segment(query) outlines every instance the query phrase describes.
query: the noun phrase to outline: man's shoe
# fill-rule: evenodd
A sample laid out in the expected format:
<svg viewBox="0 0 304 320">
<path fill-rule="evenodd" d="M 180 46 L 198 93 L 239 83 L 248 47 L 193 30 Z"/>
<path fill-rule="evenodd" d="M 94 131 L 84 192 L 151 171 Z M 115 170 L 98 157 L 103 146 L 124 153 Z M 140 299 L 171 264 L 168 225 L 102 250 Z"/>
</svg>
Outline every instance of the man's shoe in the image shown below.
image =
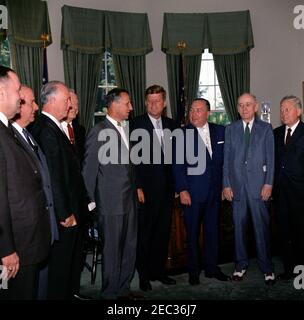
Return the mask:
<svg viewBox="0 0 304 320">
<path fill-rule="evenodd" d="M 140 290 L 145 291 L 143 292 L 149 291 L 153 290 L 152 289 L 151 283 L 148 281 L 144 280 L 140 280 L 139 282 L 139 286 Z"/>
<path fill-rule="evenodd" d="M 177 282 L 173 279 L 167 276 L 161 276 L 161 277 L 154 279 L 150 279 L 153 281 L 158 280 L 156 281 L 160 281 L 162 284 L 169 285 L 175 285 L 176 283 Z"/>
<path fill-rule="evenodd" d="M 85 300 L 83 301 L 88 300 L 93 300 L 93 298 L 83 295 L 79 293 L 78 294 L 74 294 L 73 296 L 73 300 Z"/>
<path fill-rule="evenodd" d="M 277 277 L 277 279 L 282 280 L 290 280 L 295 278 L 295 274 L 287 272 L 286 272 L 279 274 Z"/>
<path fill-rule="evenodd" d="M 276 281 L 274 273 L 266 273 L 265 275 L 264 273 L 265 280 L 265 284 L 270 286 L 274 285 Z"/>
<path fill-rule="evenodd" d="M 243 269 L 240 271 L 235 270 L 232 276 L 232 280 L 235 281 L 239 281 L 243 280 L 244 275 L 245 275 L 247 270 L 245 269 Z"/>
<path fill-rule="evenodd" d="M 195 275 L 189 275 L 189 284 L 192 286 L 201 284 L 200 283 L 199 276 Z"/>
<path fill-rule="evenodd" d="M 219 271 L 213 274 L 205 274 L 205 277 L 208 278 L 214 278 L 220 281 L 230 281 L 231 279 L 231 277 L 227 275 L 226 275 L 221 271 Z"/>
</svg>

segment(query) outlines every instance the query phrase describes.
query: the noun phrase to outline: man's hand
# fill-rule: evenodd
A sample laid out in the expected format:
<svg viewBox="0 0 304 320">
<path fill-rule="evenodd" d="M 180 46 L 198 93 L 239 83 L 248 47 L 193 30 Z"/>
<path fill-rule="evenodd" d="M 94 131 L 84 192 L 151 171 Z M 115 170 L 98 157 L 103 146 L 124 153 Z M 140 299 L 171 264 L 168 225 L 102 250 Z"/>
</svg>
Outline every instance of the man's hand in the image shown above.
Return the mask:
<svg viewBox="0 0 304 320">
<path fill-rule="evenodd" d="M 71 215 L 67 218 L 66 218 L 64 222 L 60 222 L 60 224 L 64 227 L 69 228 L 67 227 L 72 227 L 77 225 L 77 222 L 75 217 L 73 213 L 72 215 Z"/>
<path fill-rule="evenodd" d="M 262 189 L 261 192 L 261 197 L 263 201 L 268 201 L 271 195 L 272 191 L 272 185 L 265 184 Z"/>
<path fill-rule="evenodd" d="M 180 192 L 180 200 L 181 204 L 188 206 L 192 205 L 191 204 L 191 197 L 188 191 L 185 190 L 185 191 Z"/>
<path fill-rule="evenodd" d="M 227 187 L 225 188 L 224 188 L 222 193 L 223 193 L 225 199 L 226 199 L 231 202 L 233 199 L 233 193 L 232 188 L 228 187 Z"/>
<path fill-rule="evenodd" d="M 19 258 L 16 252 L 14 252 L 14 253 L 8 256 L 2 258 L 2 262 L 3 266 L 7 268 L 7 279 L 14 278 L 15 278 L 16 275 L 19 269 Z"/>
<path fill-rule="evenodd" d="M 144 202 L 145 204 L 145 198 L 143 190 L 140 188 L 138 188 L 137 191 L 138 198 L 139 202 L 143 204 Z"/>
</svg>

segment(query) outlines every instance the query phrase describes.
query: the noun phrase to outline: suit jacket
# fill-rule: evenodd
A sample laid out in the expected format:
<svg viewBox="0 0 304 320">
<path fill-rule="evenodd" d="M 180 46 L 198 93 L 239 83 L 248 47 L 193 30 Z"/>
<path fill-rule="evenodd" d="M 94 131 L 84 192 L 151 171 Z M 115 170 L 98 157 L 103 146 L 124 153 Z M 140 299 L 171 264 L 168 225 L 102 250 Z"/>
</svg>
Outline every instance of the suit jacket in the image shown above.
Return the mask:
<svg viewBox="0 0 304 320">
<path fill-rule="evenodd" d="M 153 164 L 153 135 L 158 144 L 158 139 L 154 131 L 154 127 L 147 113 L 143 115 L 135 118 L 132 124 L 132 130 L 139 129 L 144 129 L 148 132 L 150 139 L 150 164 L 145 164 L 141 163 L 135 167 L 136 173 L 136 184 L 137 188 L 142 188 L 145 194 L 145 197 L 155 196 L 164 192 L 168 193 L 174 193 L 174 185 L 171 164 L 164 164 L 164 156 L 161 152 L 161 164 Z M 173 120 L 169 118 L 163 116 L 161 117 L 162 125 L 163 129 L 168 129 L 172 132 L 176 127 L 176 126 Z"/>
<path fill-rule="evenodd" d="M 78 223 L 82 223 L 84 218 L 83 213 L 85 212 L 86 194 L 83 178 L 81 172 L 81 166 L 77 155 L 67 136 L 60 129 L 51 119 L 43 114 L 41 114 L 34 124 L 31 130 L 32 133 L 45 155 L 50 173 L 55 209 L 56 216 L 59 221 L 63 221 L 72 214 L 74 214 Z"/>
<path fill-rule="evenodd" d="M 216 196 L 217 200 L 220 200 L 222 185 L 222 178 L 223 156 L 225 132 L 225 127 L 217 124 L 209 123 L 209 127 L 212 150 L 212 159 L 206 149 L 206 157 L 204 160 L 206 163 L 205 171 L 201 174 L 197 175 L 187 175 L 187 169 L 198 165 L 189 163 L 188 159 L 186 156 L 184 164 L 178 164 L 174 163 L 173 168 L 173 172 L 175 179 L 175 184 L 176 192 L 180 193 L 182 191 L 187 190 L 190 194 L 193 201 L 200 202 L 206 201 L 210 190 L 213 190 Z M 197 157 L 198 148 L 207 148 L 206 147 L 197 130 L 192 124 L 188 124 L 184 130 L 184 135 L 183 139 L 185 153 L 187 149 L 186 140 L 186 132 L 190 130 L 194 130 L 194 153 Z"/>
<path fill-rule="evenodd" d="M 98 211 L 101 215 L 122 215 L 128 213 L 127 209 L 130 204 L 134 204 L 135 198 L 135 185 L 133 168 L 132 164 L 123 162 L 129 162 L 129 151 L 123 142 L 118 131 L 112 123 L 107 118 L 94 127 L 89 133 L 86 142 L 86 150 L 83 168 L 83 175 L 90 200 L 96 203 Z M 102 163 L 102 159 L 108 156 L 107 147 L 112 147 L 111 152 L 117 156 L 116 163 Z M 107 133 L 111 134 L 111 139 L 107 138 Z M 117 148 L 116 141 L 120 147 Z"/>
<path fill-rule="evenodd" d="M 51 181 L 48 168 L 47 166 L 47 162 L 43 153 L 41 149 L 31 134 L 29 132 L 29 136 L 37 147 L 37 151 L 39 156 L 38 160 L 37 156 L 34 151 L 31 147 L 24 139 L 18 131 L 14 128 L 13 128 L 15 135 L 27 151 L 32 154 L 33 158 L 40 170 L 41 178 L 42 176 L 43 188 L 46 196 L 50 222 L 51 230 L 51 243 L 59 239 L 58 228 L 56 221 L 56 217 L 54 209 L 54 204 L 52 190 L 51 185 Z"/>
<path fill-rule="evenodd" d="M 51 240 L 49 215 L 41 177 L 39 167 L 33 156 L 17 139 L 11 129 L 7 128 L 0 120 L 0 257 L 5 257 L 16 251 L 19 257 L 21 265 L 27 265 L 39 263 L 45 259 L 49 253 L 50 241 Z"/>
<path fill-rule="evenodd" d="M 85 151 L 86 132 L 85 128 L 81 125 L 79 124 L 78 119 L 79 118 L 77 118 L 72 121 L 73 131 L 74 129 L 75 144 L 74 146 L 79 159 L 81 166 L 83 163 Z"/>
<path fill-rule="evenodd" d="M 300 121 L 294 132 L 291 137 L 287 146 L 285 146 L 285 125 L 280 126 L 274 130 L 275 144 L 275 158 L 276 162 L 275 171 L 275 185 L 274 183 L 275 190 L 280 187 L 291 189 L 295 197 L 299 200 L 304 199 L 304 123 Z"/>
<path fill-rule="evenodd" d="M 271 125 L 258 119 L 254 119 L 250 137 L 250 142 L 248 150 L 247 163 L 245 163 L 245 144 L 243 122 L 239 120 L 227 126 L 225 134 L 224 160 L 223 175 L 223 187 L 231 187 L 233 191 L 235 200 L 241 199 L 246 182 L 248 183 L 250 195 L 256 199 L 261 199 L 261 190 L 264 184 L 273 185 L 274 169 L 274 139 Z"/>
</svg>

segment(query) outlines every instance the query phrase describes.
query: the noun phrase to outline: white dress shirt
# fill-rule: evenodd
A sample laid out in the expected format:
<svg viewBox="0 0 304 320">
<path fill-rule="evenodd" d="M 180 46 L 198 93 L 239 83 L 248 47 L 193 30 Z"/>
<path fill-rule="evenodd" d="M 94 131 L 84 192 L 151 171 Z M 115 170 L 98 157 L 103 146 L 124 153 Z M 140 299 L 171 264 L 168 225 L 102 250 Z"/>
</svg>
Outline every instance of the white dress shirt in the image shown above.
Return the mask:
<svg viewBox="0 0 304 320">
<path fill-rule="evenodd" d="M 296 122 L 293 126 L 289 127 L 287 125 L 285 127 L 285 134 L 284 141 L 286 141 L 286 139 L 287 133 L 289 128 L 291 129 L 290 136 L 292 136 L 298 125 L 300 121 L 299 119 L 297 122 L 297 124 Z"/>
<path fill-rule="evenodd" d="M 8 126 L 8 120 L 6 116 L 1 112 L 0 113 L 0 120 L 7 128 Z"/>
<path fill-rule="evenodd" d="M 203 127 L 199 127 L 198 130 L 199 133 L 201 137 L 205 144 L 211 158 L 212 158 L 212 148 L 210 134 L 209 125 L 207 121 L 206 123 Z"/>
<path fill-rule="evenodd" d="M 128 150 L 129 148 L 129 140 L 127 136 L 124 128 L 125 126 L 125 122 L 121 122 L 119 123 L 123 123 L 123 125 L 118 125 L 119 122 L 117 120 L 115 120 L 108 115 L 106 115 L 106 117 L 115 127 L 120 133 L 122 139 Z"/>
<path fill-rule="evenodd" d="M 157 119 L 154 118 L 148 114 L 149 117 L 152 123 L 158 138 L 160 144 L 162 145 L 163 136 L 164 136 L 163 130 L 161 117 L 160 117 Z"/>
</svg>

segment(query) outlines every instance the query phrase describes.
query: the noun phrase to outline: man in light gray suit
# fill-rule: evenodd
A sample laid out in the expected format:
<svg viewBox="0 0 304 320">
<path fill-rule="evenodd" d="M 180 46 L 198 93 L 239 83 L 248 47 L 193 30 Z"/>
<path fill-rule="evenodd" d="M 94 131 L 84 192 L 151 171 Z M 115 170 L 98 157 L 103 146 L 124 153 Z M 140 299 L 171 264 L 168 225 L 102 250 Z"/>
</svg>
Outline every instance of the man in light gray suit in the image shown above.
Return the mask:
<svg viewBox="0 0 304 320">
<path fill-rule="evenodd" d="M 248 266 L 248 260 L 245 240 L 248 220 L 250 211 L 253 225 L 256 243 L 258 263 L 261 270 L 264 274 L 266 284 L 271 285 L 275 283 L 275 278 L 270 257 L 269 235 L 270 231 L 269 224 L 269 215 L 267 205 L 267 201 L 271 197 L 274 173 L 274 139 L 271 125 L 256 118 L 255 115 L 258 109 L 258 102 L 253 94 L 245 93 L 238 98 L 238 109 L 241 119 L 227 126 L 225 134 L 224 160 L 223 175 L 223 195 L 228 201 L 232 201 L 233 207 L 233 214 L 235 241 L 235 251 L 236 265 L 232 280 L 242 280 Z"/>
<path fill-rule="evenodd" d="M 83 173 L 88 193 L 91 201 L 90 206 L 96 205 L 99 217 L 99 228 L 103 242 L 102 285 L 102 299 L 134 299 L 138 297 L 130 292 L 130 283 L 134 274 L 136 253 L 137 235 L 136 198 L 136 192 L 132 165 L 128 163 L 129 157 L 129 140 L 124 125 L 132 108 L 128 92 L 123 89 L 115 88 L 108 93 L 106 97 L 108 112 L 105 120 L 97 124 L 90 132 L 87 138 Z"/>
</svg>

